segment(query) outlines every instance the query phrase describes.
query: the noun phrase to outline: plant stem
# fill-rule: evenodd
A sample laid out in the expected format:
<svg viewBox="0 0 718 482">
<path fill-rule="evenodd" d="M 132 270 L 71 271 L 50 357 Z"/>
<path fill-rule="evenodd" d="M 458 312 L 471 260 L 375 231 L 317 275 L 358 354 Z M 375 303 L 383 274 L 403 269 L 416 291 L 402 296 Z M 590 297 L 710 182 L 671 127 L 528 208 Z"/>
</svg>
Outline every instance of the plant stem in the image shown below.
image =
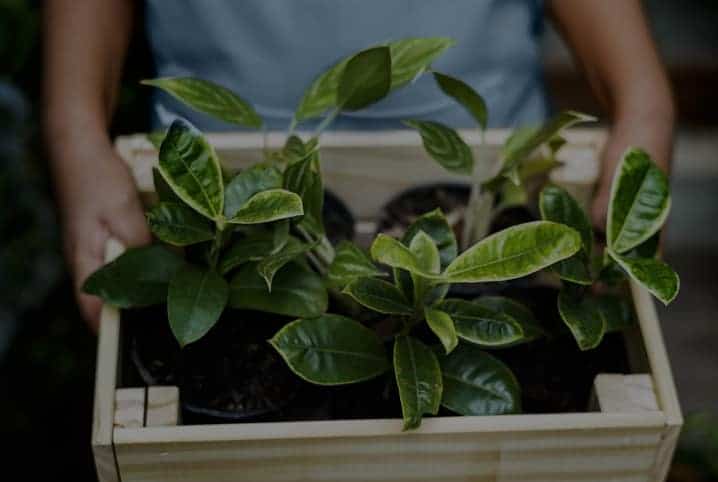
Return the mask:
<svg viewBox="0 0 718 482">
<path fill-rule="evenodd" d="M 323 132 L 327 128 L 328 128 L 338 115 L 340 111 L 340 108 L 336 108 L 328 115 L 327 115 L 317 127 L 313 135 L 314 138 L 318 138 Z"/>
<path fill-rule="evenodd" d="M 217 222 L 216 227 L 215 236 L 212 243 L 209 254 L 209 262 L 210 266 L 213 270 L 217 269 L 220 254 L 225 241 L 225 232 L 226 225 L 222 222 Z"/>
</svg>

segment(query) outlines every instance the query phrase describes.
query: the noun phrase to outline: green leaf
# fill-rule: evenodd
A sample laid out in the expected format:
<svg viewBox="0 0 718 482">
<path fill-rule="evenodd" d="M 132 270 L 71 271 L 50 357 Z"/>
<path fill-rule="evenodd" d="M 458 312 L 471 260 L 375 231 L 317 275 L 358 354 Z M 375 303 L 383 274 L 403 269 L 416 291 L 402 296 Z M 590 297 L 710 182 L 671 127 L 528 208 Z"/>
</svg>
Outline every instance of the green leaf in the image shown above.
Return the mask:
<svg viewBox="0 0 718 482">
<path fill-rule="evenodd" d="M 235 93 L 224 87 L 206 80 L 186 77 L 169 77 L 142 81 L 141 84 L 158 87 L 194 109 L 229 123 L 248 127 L 257 128 L 262 127 L 262 120 L 251 105 Z"/>
<path fill-rule="evenodd" d="M 239 210 L 251 197 L 260 192 L 272 189 L 277 189 L 282 187 L 282 172 L 277 168 L 273 166 L 267 166 L 257 165 L 244 170 L 232 178 L 225 188 L 224 213 L 225 217 L 230 219 L 236 215 Z"/>
<path fill-rule="evenodd" d="M 351 282 L 344 288 L 343 293 L 347 294 L 362 305 L 374 311 L 387 314 L 408 315 L 413 314 L 413 308 L 402 292 L 394 285 L 385 281 L 374 278 L 359 278 Z"/>
<path fill-rule="evenodd" d="M 156 130 L 147 134 L 147 140 L 158 150 L 159 150 L 164 139 L 166 135 L 166 130 Z"/>
<path fill-rule="evenodd" d="M 450 354 L 440 358 L 444 387 L 443 395 L 441 404 L 453 412 L 463 415 L 475 415 L 480 416 L 519 413 L 521 409 L 520 387 L 515 377 L 508 367 L 497 359 L 475 346 L 462 344 Z"/>
<path fill-rule="evenodd" d="M 153 245 L 139 248 L 131 248 L 90 275 L 82 286 L 82 291 L 88 294 L 98 296 L 111 305 L 120 308 L 130 308 L 153 305 L 164 303 L 167 298 L 167 287 L 172 277 L 183 266 L 184 260 L 176 253 L 160 245 Z"/>
<path fill-rule="evenodd" d="M 501 296 L 482 296 L 473 300 L 474 304 L 510 317 L 521 325 L 524 335 L 524 340 L 529 341 L 539 337 L 545 334 L 545 332 L 541 325 L 536 319 L 530 309 L 521 303 L 509 298 Z"/>
<path fill-rule="evenodd" d="M 265 223 L 295 217 L 303 214 L 303 209 L 301 199 L 297 194 L 283 189 L 271 189 L 256 193 L 246 202 L 242 206 L 228 222 L 235 224 L 254 224 Z"/>
<path fill-rule="evenodd" d="M 606 331 L 606 324 L 604 319 L 590 298 L 582 296 L 573 292 L 574 290 L 563 288 L 559 294 L 558 299 L 558 309 L 561 317 L 570 330 L 577 342 L 580 349 L 585 351 L 597 347 L 601 342 Z"/>
<path fill-rule="evenodd" d="M 206 269 L 200 269 L 190 265 L 186 265 L 175 274 L 169 284 L 167 303 L 168 316 L 171 329 L 179 344 L 183 347 L 202 338 L 218 321 L 227 303 L 229 294 L 229 288 L 226 281 L 219 275 L 213 271 Z"/>
<path fill-rule="evenodd" d="M 293 261 L 276 274 L 272 282 L 272 292 L 269 291 L 265 281 L 258 272 L 255 264 L 251 263 L 241 266 L 230 282 L 230 294 L 229 305 L 233 308 L 254 310 L 294 317 L 313 318 L 321 315 L 327 310 L 328 302 L 327 292 L 320 276 L 311 270 Z"/>
<path fill-rule="evenodd" d="M 219 264 L 219 269 L 222 274 L 227 273 L 243 264 L 253 261 L 258 261 L 271 254 L 274 248 L 274 239 L 270 232 L 260 235 L 250 236 L 234 241 L 226 252 L 222 257 Z"/>
<path fill-rule="evenodd" d="M 408 38 L 389 43 L 391 54 L 392 89 L 402 86 L 410 82 L 427 69 L 435 59 L 439 57 L 444 51 L 455 44 L 454 40 L 449 38 L 435 37 L 427 38 Z"/>
<path fill-rule="evenodd" d="M 328 278 L 331 284 L 337 288 L 342 289 L 355 279 L 382 276 L 382 272 L 375 266 L 367 254 L 354 244 L 348 241 L 342 241 L 337 245 L 335 257 L 328 271 Z"/>
<path fill-rule="evenodd" d="M 331 108 L 337 106 L 337 89 L 345 67 L 352 57 L 348 57 L 335 64 L 329 69 L 315 79 L 305 93 L 295 113 L 295 118 L 299 121 L 305 120 L 319 116 Z"/>
<path fill-rule="evenodd" d="M 569 257 L 577 252 L 581 246 L 581 239 L 578 232 L 564 225 L 546 221 L 536 221 L 507 228 L 480 241 L 456 258 L 443 273 L 448 282 L 477 282 L 510 280 L 530 274 Z"/>
<path fill-rule="evenodd" d="M 164 303 L 167 298 L 167 291 L 169 283 L 176 272 L 184 265 L 184 261 L 179 255 L 160 245 L 153 245 L 137 248 L 130 248 L 113 261 L 100 268 L 87 278 L 83 285 L 83 292 L 102 298 L 106 303 L 121 308 L 140 307 Z"/>
<path fill-rule="evenodd" d="M 520 323 L 507 314 L 489 309 L 476 303 L 459 299 L 447 299 L 438 304 L 436 308 L 446 313 L 453 319 L 457 334 L 462 339 L 471 343 L 487 347 L 498 347 L 512 345 L 524 340 L 524 332 Z"/>
<path fill-rule="evenodd" d="M 554 266 L 561 278 L 580 284 L 591 284 L 592 280 L 588 266 L 591 254 L 593 242 L 593 233 L 590 221 L 582 208 L 566 190 L 554 185 L 548 185 L 541 191 L 539 204 L 542 219 L 563 224 L 573 228 L 581 234 L 582 244 L 582 250 L 572 257 L 560 262 Z"/>
<path fill-rule="evenodd" d="M 150 229 L 161 241 L 177 246 L 185 246 L 213 239 L 215 234 L 211 222 L 191 209 L 180 204 L 162 202 L 154 206 L 146 215 Z"/>
<path fill-rule="evenodd" d="M 159 171 L 175 193 L 185 203 L 206 217 L 216 220 L 221 218 L 223 210 L 224 188 L 220 163 L 212 147 L 197 129 L 185 121 L 178 119 L 172 123 L 160 150 L 159 157 Z"/>
<path fill-rule="evenodd" d="M 292 135 L 288 137 L 282 150 L 282 158 L 289 164 L 302 160 L 307 154 L 306 146 L 302 140 L 297 135 Z"/>
<path fill-rule="evenodd" d="M 375 333 L 356 321 L 337 315 L 327 314 L 317 318 L 297 320 L 286 325 L 269 341 L 285 360 L 293 372 L 308 382 L 321 385 L 339 385 L 359 382 L 373 378 L 385 372 L 389 367 L 385 350 L 381 341 Z"/>
<path fill-rule="evenodd" d="M 417 339 L 407 336 L 398 336 L 395 341 L 393 359 L 396 380 L 399 391 L 405 430 L 419 428 L 423 414 L 437 414 L 441 402 L 442 392 L 442 378 L 439 363 L 433 351 Z"/>
<path fill-rule="evenodd" d="M 275 254 L 264 258 L 257 265 L 257 270 L 266 282 L 268 290 L 271 292 L 272 288 L 272 281 L 277 272 L 288 263 L 310 250 L 312 245 L 302 243 L 294 238 L 290 238 L 290 240 L 282 250 Z"/>
<path fill-rule="evenodd" d="M 625 270 L 629 276 L 638 282 L 662 302 L 667 306 L 677 295 L 680 288 L 680 279 L 673 269 L 665 263 L 657 259 L 649 258 L 633 258 L 621 256 L 608 249 L 609 254 L 623 270 Z"/>
<path fill-rule="evenodd" d="M 370 254 L 375 261 L 382 263 L 394 268 L 400 268 L 428 279 L 437 280 L 443 280 L 442 276 L 434 274 L 422 269 L 421 264 L 412 251 L 397 240 L 380 232 L 374 240 L 370 249 Z"/>
<path fill-rule="evenodd" d="M 476 121 L 483 131 L 487 128 L 488 118 L 487 106 L 483 98 L 469 85 L 459 79 L 437 72 L 433 72 L 434 78 L 443 92 L 452 98 L 466 109 Z"/>
<path fill-rule="evenodd" d="M 454 350 L 458 344 L 458 339 L 456 330 L 451 316 L 445 312 L 435 309 L 426 307 L 424 313 L 427 324 L 432 331 L 440 340 L 447 354 Z"/>
<path fill-rule="evenodd" d="M 391 69 L 391 58 L 390 49 L 384 46 L 367 49 L 352 57 L 344 68 L 339 81 L 337 91 L 337 106 L 342 110 L 352 111 L 364 108 L 384 98 L 390 91 L 392 82 Z"/>
<path fill-rule="evenodd" d="M 577 124 L 587 122 L 592 122 L 596 120 L 594 117 L 572 111 L 564 111 L 549 119 L 546 123 L 539 127 L 530 127 L 517 130 L 506 142 L 503 149 L 503 153 L 502 172 L 509 172 L 530 155 L 541 145 L 552 140 L 562 130 Z"/>
<path fill-rule="evenodd" d="M 409 247 L 410 251 L 414 254 L 419 264 L 419 268 L 423 271 L 433 274 L 438 275 L 440 271 L 440 258 L 438 250 L 432 238 L 422 231 L 419 231 L 412 239 Z M 431 280 L 426 279 L 417 274 L 411 273 L 413 292 L 412 300 L 423 302 L 428 292 L 432 287 Z"/>
<path fill-rule="evenodd" d="M 458 251 L 458 247 L 454 232 L 445 216 L 439 208 L 419 216 L 408 228 L 402 239 L 404 245 L 409 246 L 411 242 L 418 232 L 423 231 L 431 237 L 439 251 L 442 269 L 449 265 L 457 255 Z"/>
<path fill-rule="evenodd" d="M 661 228 L 669 213 L 671 201 L 667 176 L 654 163 L 646 152 L 634 148 L 628 150 L 624 155 L 614 177 L 608 211 L 607 232 L 608 247 L 616 253 L 623 254 L 647 240 Z"/>
<path fill-rule="evenodd" d="M 409 38 L 389 43 L 390 55 L 391 89 L 398 88 L 409 82 L 426 69 L 430 63 L 455 42 L 451 39 L 435 37 L 436 38 Z M 347 65 L 355 56 L 349 56 L 339 61 L 315 79 L 305 93 L 295 114 L 296 120 L 301 121 L 319 116 L 329 109 L 341 105 L 337 101 L 337 94 L 339 83 Z"/>
<path fill-rule="evenodd" d="M 318 165 L 318 153 L 314 152 L 288 166 L 284 174 L 284 186 L 287 190 L 295 193 L 301 197 L 304 210 L 304 215 L 300 222 L 303 227 L 312 234 L 318 237 L 324 234 L 323 217 L 323 208 L 324 192 L 321 175 L 316 171 L 315 166 Z"/>
<path fill-rule="evenodd" d="M 442 124 L 431 121 L 409 120 L 403 122 L 408 126 L 418 130 L 421 137 L 424 148 L 431 157 L 447 170 L 458 174 L 467 175 L 472 174 L 474 167 L 474 160 L 472 150 L 459 135 L 456 130 Z"/>
<path fill-rule="evenodd" d="M 608 294 L 591 297 L 596 308 L 600 313 L 606 324 L 606 333 L 621 331 L 634 325 L 636 320 L 632 306 L 627 300 L 620 296 Z"/>
<path fill-rule="evenodd" d="M 174 192 L 167 182 L 165 181 L 157 167 L 152 167 L 154 189 L 160 202 L 167 202 L 181 204 L 185 204 Z"/>
</svg>

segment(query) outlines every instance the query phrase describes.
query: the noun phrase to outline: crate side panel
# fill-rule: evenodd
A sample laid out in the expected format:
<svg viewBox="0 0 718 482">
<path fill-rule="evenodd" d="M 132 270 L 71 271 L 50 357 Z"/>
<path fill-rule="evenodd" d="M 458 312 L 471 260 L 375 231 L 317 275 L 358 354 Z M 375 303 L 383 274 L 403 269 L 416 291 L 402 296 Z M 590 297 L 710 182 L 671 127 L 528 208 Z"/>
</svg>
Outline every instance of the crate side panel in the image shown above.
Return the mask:
<svg viewBox="0 0 718 482">
<path fill-rule="evenodd" d="M 507 480 L 645 480 L 654 462 L 661 430 L 653 428 L 634 430 L 551 431 L 493 434 L 399 434 L 381 437 L 312 439 L 171 443 L 117 444 L 117 456 L 124 482 L 158 480 L 231 481 L 241 474 L 246 480 L 295 482 L 312 481 Z"/>
</svg>

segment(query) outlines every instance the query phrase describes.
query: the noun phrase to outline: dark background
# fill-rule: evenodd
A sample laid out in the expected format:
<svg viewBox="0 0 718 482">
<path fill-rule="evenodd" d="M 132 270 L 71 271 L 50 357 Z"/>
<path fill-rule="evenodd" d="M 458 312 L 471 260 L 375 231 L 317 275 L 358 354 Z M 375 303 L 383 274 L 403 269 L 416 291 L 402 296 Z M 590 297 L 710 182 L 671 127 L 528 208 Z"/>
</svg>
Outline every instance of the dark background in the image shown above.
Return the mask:
<svg viewBox="0 0 718 482">
<path fill-rule="evenodd" d="M 62 263 L 59 232 L 48 171 L 42 148 L 39 122 L 41 70 L 40 59 L 40 3 L 24 0 L 0 0 L 0 434 L 3 474 L 14 474 L 17 467 L 25 480 L 95 480 L 89 442 L 96 340 L 83 325 L 73 302 L 69 279 Z M 671 480 L 679 481 L 718 480 L 718 232 L 718 4 L 715 0 L 654 0 L 645 2 L 659 46 L 668 65 L 679 106 L 679 121 L 673 177 L 674 200 L 665 253 L 682 277 L 682 293 L 670 309 L 659 309 L 684 411 L 689 415 Z M 583 77 L 573 68 L 570 57 L 554 32 L 549 27 L 544 40 L 547 81 L 556 107 L 602 114 Z M 146 90 L 137 87 L 137 80 L 151 75 L 151 64 L 141 30 L 136 35 L 126 69 L 119 108 L 112 129 L 115 134 L 147 131 Z"/>
</svg>

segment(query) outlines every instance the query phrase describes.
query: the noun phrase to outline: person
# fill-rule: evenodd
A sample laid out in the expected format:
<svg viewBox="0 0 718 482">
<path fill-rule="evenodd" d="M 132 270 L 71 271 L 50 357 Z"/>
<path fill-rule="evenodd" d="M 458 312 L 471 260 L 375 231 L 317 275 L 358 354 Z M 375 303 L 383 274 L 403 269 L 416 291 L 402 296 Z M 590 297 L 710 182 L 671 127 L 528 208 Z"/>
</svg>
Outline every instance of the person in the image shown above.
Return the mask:
<svg viewBox="0 0 718 482">
<path fill-rule="evenodd" d="M 539 38 L 544 10 L 552 17 L 586 75 L 592 89 L 611 116 L 609 136 L 602 157 L 602 172 L 592 209 L 594 224 L 603 226 L 613 169 L 627 145 L 642 146 L 667 170 L 671 153 L 674 110 L 669 85 L 638 0 L 538 0 L 456 0 L 449 3 L 424 0 L 301 0 L 245 0 L 238 2 L 215 0 L 145 0 L 146 31 L 159 76 L 198 76 L 227 86 L 253 102 L 271 129 L 285 129 L 302 93 L 316 74 L 343 56 L 379 42 L 411 36 L 447 36 L 458 42 L 436 63 L 438 69 L 466 80 L 487 99 L 491 126 L 513 126 L 541 121 L 548 113 L 541 77 Z M 46 137 L 62 215 L 66 258 L 74 278 L 77 297 L 84 317 L 96 329 L 101 302 L 79 291 L 83 280 L 102 264 L 105 241 L 112 235 L 130 247 L 151 241 L 130 172 L 115 152 L 108 132 L 137 5 L 133 0 L 48 0 L 46 4 L 45 67 L 44 85 Z M 459 107 L 453 106 L 427 78 L 360 113 L 339 117 L 335 125 L 338 129 L 393 128 L 404 118 L 427 118 L 463 127 L 471 121 Z M 179 114 L 207 131 L 225 127 L 187 110 L 161 93 L 155 93 L 152 112 L 155 125 L 164 125 Z"/>
</svg>

